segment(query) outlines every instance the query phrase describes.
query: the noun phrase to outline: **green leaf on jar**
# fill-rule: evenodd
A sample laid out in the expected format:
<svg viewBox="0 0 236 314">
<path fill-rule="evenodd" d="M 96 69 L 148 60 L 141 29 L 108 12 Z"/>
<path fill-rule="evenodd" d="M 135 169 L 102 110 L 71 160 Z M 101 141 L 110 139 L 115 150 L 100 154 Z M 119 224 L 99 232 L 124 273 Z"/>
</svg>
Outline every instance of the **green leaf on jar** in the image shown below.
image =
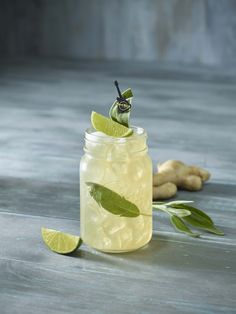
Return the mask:
<svg viewBox="0 0 236 314">
<path fill-rule="evenodd" d="M 137 206 L 133 203 L 129 201 L 122 196 L 115 192 L 98 183 L 86 182 L 87 185 L 89 189 L 89 192 L 91 196 L 98 204 L 100 206 L 109 212 L 115 215 L 117 215 L 121 217 L 137 217 L 140 215 L 140 211 Z"/>
<path fill-rule="evenodd" d="M 129 119 L 130 115 L 131 107 L 126 110 L 128 111 L 123 112 L 119 110 L 119 102 L 116 100 L 111 107 L 109 113 L 110 118 L 115 121 L 127 127 L 129 127 Z M 121 93 L 123 98 L 124 97 L 129 103 L 131 105 L 133 94 L 130 88 Z"/>
</svg>

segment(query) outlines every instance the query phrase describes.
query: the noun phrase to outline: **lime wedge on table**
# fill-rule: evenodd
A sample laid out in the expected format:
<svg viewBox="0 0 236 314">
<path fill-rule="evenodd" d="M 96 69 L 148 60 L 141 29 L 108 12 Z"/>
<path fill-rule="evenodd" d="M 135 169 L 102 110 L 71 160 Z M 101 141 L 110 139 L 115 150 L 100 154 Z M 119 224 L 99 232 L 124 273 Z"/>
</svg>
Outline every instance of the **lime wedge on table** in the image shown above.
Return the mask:
<svg viewBox="0 0 236 314">
<path fill-rule="evenodd" d="M 80 237 L 58 231 L 52 229 L 42 228 L 41 231 L 42 237 L 46 245 L 53 251 L 60 254 L 68 254 L 73 252 L 78 249 L 78 247 L 82 244 L 82 240 Z"/>
<path fill-rule="evenodd" d="M 93 111 L 91 115 L 91 122 L 95 130 L 100 131 L 110 136 L 115 137 L 126 137 L 132 134 L 133 132 L 134 131 L 130 128 L 127 128 L 127 127 L 121 124 L 116 122 L 111 119 L 104 116 Z"/>
</svg>

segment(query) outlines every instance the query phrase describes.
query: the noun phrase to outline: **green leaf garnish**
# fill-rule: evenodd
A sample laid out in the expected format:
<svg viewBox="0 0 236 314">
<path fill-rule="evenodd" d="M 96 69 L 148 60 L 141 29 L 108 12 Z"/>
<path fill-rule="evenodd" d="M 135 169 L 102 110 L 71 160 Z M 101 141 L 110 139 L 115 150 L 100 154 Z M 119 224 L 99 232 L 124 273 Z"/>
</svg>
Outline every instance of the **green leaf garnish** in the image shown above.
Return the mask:
<svg viewBox="0 0 236 314">
<path fill-rule="evenodd" d="M 181 231 L 180 228 L 184 229 L 186 227 L 188 228 L 188 232 L 185 229 L 185 233 L 190 233 L 189 230 L 192 232 L 184 223 L 185 222 L 194 227 L 200 229 L 213 233 L 217 235 L 224 235 L 224 232 L 217 228 L 214 224 L 213 220 L 205 213 L 201 210 L 192 206 L 186 204 L 188 203 L 192 203 L 192 201 L 179 201 L 174 201 L 166 203 L 159 203 L 153 202 L 153 209 L 161 210 L 167 213 L 171 216 L 171 220 L 172 224 L 178 223 L 179 228 L 175 225 L 178 230 Z M 172 215 L 178 217 L 179 219 L 175 218 L 173 223 Z"/>
<path fill-rule="evenodd" d="M 130 88 L 121 93 L 118 86 L 118 82 L 116 81 L 115 80 L 115 84 L 118 90 L 119 96 L 117 99 L 110 108 L 109 115 L 111 119 L 127 127 L 129 127 L 129 120 L 131 108 L 131 104 L 133 96 L 133 94 Z M 123 98 L 126 101 L 122 101 Z"/>
<path fill-rule="evenodd" d="M 122 217 L 137 217 L 141 214 L 137 206 L 123 197 L 117 193 L 99 184 L 90 182 L 86 182 L 86 183 L 89 188 L 89 190 L 90 194 L 97 203 L 103 208 L 113 214 Z"/>
<path fill-rule="evenodd" d="M 191 206 L 185 205 L 184 204 L 185 209 L 189 210 L 191 213 L 191 215 L 187 217 L 183 217 L 184 220 L 191 225 L 197 228 L 205 230 L 211 233 L 213 233 L 219 235 L 224 235 L 224 232 L 217 228 L 215 226 L 211 218 L 202 211 L 201 210 Z"/>
<path fill-rule="evenodd" d="M 128 89 L 124 91 L 121 93 L 122 95 L 125 99 L 132 98 L 133 96 L 133 94 L 131 88 L 128 88 Z"/>
<path fill-rule="evenodd" d="M 192 232 L 188 226 L 186 226 L 182 219 L 175 215 L 172 215 L 170 218 L 170 220 L 173 225 L 177 230 L 186 234 L 192 237 L 199 237 L 200 235 L 201 234 Z"/>
<path fill-rule="evenodd" d="M 222 236 L 224 235 L 224 232 L 217 228 L 213 225 L 209 225 L 205 222 L 203 221 L 199 221 L 195 215 L 194 214 L 190 214 L 192 215 L 187 217 L 183 217 L 184 220 L 191 225 L 199 229 L 202 229 L 214 234 Z"/>
<path fill-rule="evenodd" d="M 174 207 L 176 205 L 180 205 L 189 203 L 193 203 L 195 201 L 180 200 L 177 200 L 173 201 L 165 203 L 166 206 L 170 206 Z"/>
<path fill-rule="evenodd" d="M 163 202 L 153 202 L 153 208 L 156 210 L 161 210 L 165 212 L 170 216 L 170 220 L 172 224 L 179 231 L 189 235 L 193 237 L 198 237 L 201 235 L 192 231 L 186 224 L 186 223 L 198 229 L 201 229 L 213 233 L 217 235 L 224 235 L 224 233 L 214 225 L 214 223 L 210 217 L 205 213 L 201 210 L 192 206 L 187 205 L 187 203 L 192 203 L 192 201 L 184 201 L 174 201 L 165 203 Z M 122 217 L 137 217 L 140 215 L 151 216 L 140 212 L 139 208 L 133 203 L 129 201 L 124 197 L 104 186 L 97 183 L 86 182 L 91 196 L 102 208 L 115 215 Z"/>
<path fill-rule="evenodd" d="M 170 215 L 175 215 L 179 217 L 182 217 L 191 215 L 191 212 L 188 210 L 181 208 L 174 208 L 167 206 L 165 205 L 167 204 L 153 204 L 153 208 L 159 210 L 161 210 L 169 214 Z"/>
<path fill-rule="evenodd" d="M 187 210 L 189 210 L 193 213 L 199 218 L 197 219 L 203 219 L 207 221 L 211 224 L 214 225 L 213 221 L 212 220 L 206 213 L 199 209 L 192 206 L 186 205 L 186 203 L 183 203 L 183 205 L 179 206 L 179 204 L 176 203 L 172 204 L 172 207 L 177 208 L 181 207 L 182 208 L 183 208 Z"/>
</svg>

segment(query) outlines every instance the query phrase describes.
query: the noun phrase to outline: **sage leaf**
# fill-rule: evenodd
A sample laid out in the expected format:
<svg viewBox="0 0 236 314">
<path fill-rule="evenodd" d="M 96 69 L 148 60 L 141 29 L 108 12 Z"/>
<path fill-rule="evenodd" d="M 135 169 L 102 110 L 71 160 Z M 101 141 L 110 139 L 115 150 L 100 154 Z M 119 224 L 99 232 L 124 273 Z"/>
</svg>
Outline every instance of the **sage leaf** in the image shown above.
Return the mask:
<svg viewBox="0 0 236 314">
<path fill-rule="evenodd" d="M 201 234 L 192 232 L 188 226 L 186 226 L 182 219 L 175 215 L 174 215 L 170 217 L 170 220 L 172 224 L 177 230 L 186 234 L 192 237 L 199 237 L 200 235 Z"/>
<path fill-rule="evenodd" d="M 177 208 L 167 207 L 167 210 L 170 214 L 175 215 L 179 217 L 185 217 L 191 215 L 191 212 L 188 210 L 180 208 L 178 210 Z"/>
<path fill-rule="evenodd" d="M 129 119 L 130 115 L 131 107 L 127 109 L 128 110 L 123 112 L 119 110 L 119 102 L 116 100 L 112 105 L 109 112 L 109 115 L 111 119 L 127 127 L 129 127 Z M 133 95 L 133 94 L 130 88 L 122 92 L 122 97 L 126 99 L 131 106 Z"/>
<path fill-rule="evenodd" d="M 172 206 L 173 208 L 173 205 L 178 205 L 190 203 L 194 203 L 194 201 L 180 200 L 175 200 L 177 201 L 173 201 L 165 203 L 166 206 Z"/>
<path fill-rule="evenodd" d="M 183 208 L 190 211 L 192 215 L 188 216 L 183 216 L 183 218 L 186 222 L 195 227 L 200 229 L 205 230 L 211 233 L 222 236 L 225 235 L 223 234 L 225 233 L 215 226 L 213 221 L 206 213 L 199 209 L 185 204 L 180 204 L 182 205 L 171 205 L 174 206 L 176 208 Z"/>
<path fill-rule="evenodd" d="M 128 89 L 122 92 L 122 97 L 126 98 L 124 99 L 131 98 L 133 97 L 133 94 L 131 88 L 128 88 Z"/>
<path fill-rule="evenodd" d="M 152 206 L 154 209 L 159 210 L 166 211 L 167 207 L 163 204 L 154 204 L 153 202 Z"/>
<path fill-rule="evenodd" d="M 193 213 L 195 213 L 198 217 L 199 219 L 203 219 L 207 220 L 210 224 L 214 225 L 214 222 L 213 221 L 206 213 L 199 209 L 192 206 L 186 205 L 187 204 L 182 204 L 181 206 L 177 204 L 173 204 L 172 207 L 179 208 L 183 208 L 187 210 L 189 210 Z"/>
<path fill-rule="evenodd" d="M 169 214 L 167 207 L 165 205 L 161 204 L 157 205 L 159 204 L 153 204 L 152 207 L 156 210 L 160 210 L 165 212 Z"/>
<path fill-rule="evenodd" d="M 137 206 L 133 203 L 129 201 L 122 196 L 115 192 L 98 183 L 86 182 L 87 185 L 89 189 L 90 194 L 93 198 L 99 205 L 100 206 L 109 212 L 115 215 L 117 215 L 121 217 L 137 217 L 140 215 L 140 211 Z"/>
<path fill-rule="evenodd" d="M 215 234 L 224 236 L 224 232 L 219 229 L 215 227 L 215 225 L 210 224 L 207 220 L 201 219 L 200 221 L 199 216 L 198 216 L 194 213 L 193 213 L 189 216 L 187 216 L 183 217 L 184 220 L 191 225 L 197 228 L 202 229 Z"/>
<path fill-rule="evenodd" d="M 188 210 L 181 208 L 177 208 L 167 207 L 165 203 L 165 205 L 161 204 L 160 205 L 156 204 L 153 204 L 153 208 L 159 210 L 161 210 L 171 215 L 175 215 L 179 217 L 182 217 L 191 215 L 191 212 Z"/>
</svg>

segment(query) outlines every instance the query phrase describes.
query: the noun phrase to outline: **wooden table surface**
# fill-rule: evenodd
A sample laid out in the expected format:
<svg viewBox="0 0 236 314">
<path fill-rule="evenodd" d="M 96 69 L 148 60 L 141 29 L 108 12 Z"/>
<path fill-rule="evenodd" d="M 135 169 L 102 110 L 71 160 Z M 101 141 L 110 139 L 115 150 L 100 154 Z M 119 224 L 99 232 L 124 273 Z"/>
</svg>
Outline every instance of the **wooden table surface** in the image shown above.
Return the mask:
<svg viewBox="0 0 236 314">
<path fill-rule="evenodd" d="M 175 313 L 236 313 L 236 234 L 235 230 L 236 188 L 236 77 L 234 69 L 223 69 L 174 66 L 154 66 L 148 63 L 118 63 L 35 60 L 4 60 L 0 66 L 0 283 L 0 314 L 31 313 Z M 92 109 L 105 114 L 116 94 L 113 84 L 114 79 L 118 80 L 122 88 L 132 87 L 135 95 L 132 124 L 144 127 L 148 131 L 150 152 L 154 164 L 169 159 L 178 159 L 205 167 L 211 171 L 212 178 L 202 191 L 194 193 L 179 192 L 177 199 L 190 199 L 212 216 L 216 224 L 226 232 L 224 238 L 205 233 L 200 239 L 193 239 L 174 231 L 164 214 L 154 213 L 154 228 L 152 241 L 143 249 L 132 253 L 116 255 L 99 253 L 83 245 L 74 256 L 60 256 L 49 251 L 42 242 L 40 231 L 42 225 L 79 235 L 79 160 L 83 153 L 83 132 L 89 125 L 89 117 Z"/>
</svg>

